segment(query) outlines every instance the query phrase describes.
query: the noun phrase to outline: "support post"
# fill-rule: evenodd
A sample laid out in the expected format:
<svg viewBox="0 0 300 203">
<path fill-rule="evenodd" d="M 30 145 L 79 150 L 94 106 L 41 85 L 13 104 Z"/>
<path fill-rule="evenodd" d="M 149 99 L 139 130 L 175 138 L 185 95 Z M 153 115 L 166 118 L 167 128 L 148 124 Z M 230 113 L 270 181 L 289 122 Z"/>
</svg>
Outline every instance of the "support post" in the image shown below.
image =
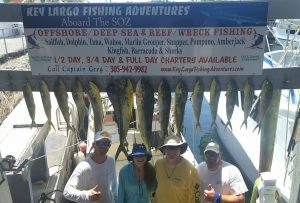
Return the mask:
<svg viewBox="0 0 300 203">
<path fill-rule="evenodd" d="M 6 57 L 8 53 L 6 41 L 4 30 L 3 28 L 2 31 L 4 42 L 5 49 L 6 53 L 5 51 L 6 55 Z"/>
<path fill-rule="evenodd" d="M 2 160 L 1 151 L 0 154 L 0 198 L 1 196 L 0 201 L 0 203 L 12 203 L 12 200 L 10 191 L 6 175 L 3 170 L 2 167 Z"/>
<path fill-rule="evenodd" d="M 23 202 L 33 203 L 33 194 L 31 184 L 31 180 L 30 173 L 25 172 L 21 171 L 17 173 L 12 171 L 8 173 L 7 172 L 7 176 L 10 188 L 12 199 L 14 203 L 25 203 Z"/>
</svg>

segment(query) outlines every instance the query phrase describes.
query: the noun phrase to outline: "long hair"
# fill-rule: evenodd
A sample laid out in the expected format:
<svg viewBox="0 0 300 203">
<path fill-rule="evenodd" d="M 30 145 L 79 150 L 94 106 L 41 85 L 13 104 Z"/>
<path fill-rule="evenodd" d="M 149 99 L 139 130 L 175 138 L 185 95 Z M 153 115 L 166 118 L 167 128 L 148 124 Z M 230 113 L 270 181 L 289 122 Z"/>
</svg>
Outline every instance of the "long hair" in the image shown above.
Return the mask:
<svg viewBox="0 0 300 203">
<path fill-rule="evenodd" d="M 144 165 L 144 180 L 148 190 L 149 191 L 153 190 L 155 186 L 156 182 L 156 174 L 154 166 L 148 162 L 147 161 Z"/>
</svg>

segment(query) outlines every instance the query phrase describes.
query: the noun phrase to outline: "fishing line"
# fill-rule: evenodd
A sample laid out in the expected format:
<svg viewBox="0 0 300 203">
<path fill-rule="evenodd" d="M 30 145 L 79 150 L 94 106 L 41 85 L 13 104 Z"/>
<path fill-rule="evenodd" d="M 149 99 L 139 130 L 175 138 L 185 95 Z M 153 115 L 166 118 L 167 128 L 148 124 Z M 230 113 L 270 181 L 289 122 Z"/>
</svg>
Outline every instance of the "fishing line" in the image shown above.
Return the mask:
<svg viewBox="0 0 300 203">
<path fill-rule="evenodd" d="M 61 190 L 55 189 L 57 190 L 54 190 L 48 193 L 42 193 L 38 201 L 38 203 L 43 203 L 49 201 L 56 202 L 55 199 L 50 198 L 47 196 L 53 193 L 59 192 L 63 193 L 63 191 Z"/>
<path fill-rule="evenodd" d="M 53 151 L 53 153 L 61 151 L 62 149 L 66 149 L 71 147 L 75 147 L 74 146 L 79 144 L 82 142 L 79 142 L 68 146 L 62 147 L 64 148 L 60 148 L 58 149 Z M 32 162 L 42 158 L 47 157 L 47 155 L 41 155 L 43 156 L 38 156 L 40 157 L 30 159 L 29 162 Z M 86 141 L 88 140 L 83 140 Z"/>
</svg>

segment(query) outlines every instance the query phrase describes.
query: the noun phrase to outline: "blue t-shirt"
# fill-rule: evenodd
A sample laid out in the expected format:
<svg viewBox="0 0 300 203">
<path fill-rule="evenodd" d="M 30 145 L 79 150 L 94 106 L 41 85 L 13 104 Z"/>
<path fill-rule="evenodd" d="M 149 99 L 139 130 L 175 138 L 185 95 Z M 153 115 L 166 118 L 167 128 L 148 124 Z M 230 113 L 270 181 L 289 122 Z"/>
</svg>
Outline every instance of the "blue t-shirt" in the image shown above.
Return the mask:
<svg viewBox="0 0 300 203">
<path fill-rule="evenodd" d="M 138 181 L 138 180 L 135 174 L 134 167 L 133 163 L 129 163 L 122 168 L 119 173 L 119 177 L 118 196 L 118 203 L 150 203 L 151 193 L 154 192 L 154 189 L 150 193 L 144 181 Z"/>
</svg>

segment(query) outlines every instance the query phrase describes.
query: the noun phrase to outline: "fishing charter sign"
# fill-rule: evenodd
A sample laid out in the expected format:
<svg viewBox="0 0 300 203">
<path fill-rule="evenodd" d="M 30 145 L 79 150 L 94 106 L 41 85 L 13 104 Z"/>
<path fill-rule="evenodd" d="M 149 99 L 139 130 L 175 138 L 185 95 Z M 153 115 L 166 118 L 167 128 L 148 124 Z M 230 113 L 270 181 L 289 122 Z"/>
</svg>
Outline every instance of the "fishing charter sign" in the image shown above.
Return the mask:
<svg viewBox="0 0 300 203">
<path fill-rule="evenodd" d="M 177 3 L 101 4 L 30 4 L 22 5 L 22 14 L 31 66 L 32 74 L 37 75 L 143 75 L 147 76 L 178 75 L 184 76 L 199 75 L 246 75 L 261 74 L 265 41 L 264 37 L 266 31 L 268 2 L 226 2 L 218 3 L 212 2 L 210 3 Z"/>
</svg>

